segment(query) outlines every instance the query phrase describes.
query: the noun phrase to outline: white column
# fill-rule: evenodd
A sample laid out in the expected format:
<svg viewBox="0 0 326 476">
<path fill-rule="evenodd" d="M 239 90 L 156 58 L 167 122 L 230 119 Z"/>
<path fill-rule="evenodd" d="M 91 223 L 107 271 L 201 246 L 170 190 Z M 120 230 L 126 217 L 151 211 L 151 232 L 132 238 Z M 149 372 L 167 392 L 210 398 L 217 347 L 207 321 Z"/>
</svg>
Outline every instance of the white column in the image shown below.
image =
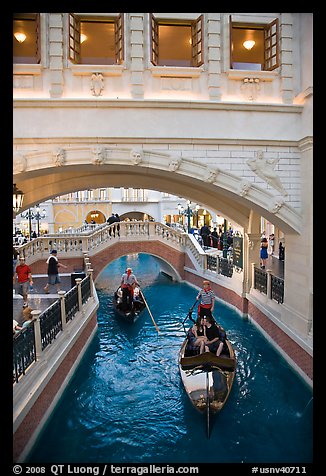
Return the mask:
<svg viewBox="0 0 326 476">
<path fill-rule="evenodd" d="M 33 317 L 34 321 L 34 326 L 35 342 L 35 346 L 36 360 L 40 360 L 39 359 L 42 353 L 42 345 L 41 336 L 40 321 L 39 317 L 42 311 L 38 310 L 32 310 L 31 313 Z"/>
</svg>

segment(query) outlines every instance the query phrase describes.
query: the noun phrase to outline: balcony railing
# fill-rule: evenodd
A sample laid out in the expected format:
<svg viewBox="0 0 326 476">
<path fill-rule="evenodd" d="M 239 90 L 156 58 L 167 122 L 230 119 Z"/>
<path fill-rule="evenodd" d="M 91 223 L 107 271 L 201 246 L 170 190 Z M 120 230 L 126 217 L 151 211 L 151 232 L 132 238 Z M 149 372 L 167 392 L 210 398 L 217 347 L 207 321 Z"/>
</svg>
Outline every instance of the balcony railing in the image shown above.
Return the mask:
<svg viewBox="0 0 326 476">
<path fill-rule="evenodd" d="M 267 297 L 276 301 L 281 305 L 284 301 L 284 279 L 276 276 L 272 275 L 270 271 L 267 271 L 254 267 L 254 272 L 253 287 L 262 293 L 267 295 Z"/>
</svg>

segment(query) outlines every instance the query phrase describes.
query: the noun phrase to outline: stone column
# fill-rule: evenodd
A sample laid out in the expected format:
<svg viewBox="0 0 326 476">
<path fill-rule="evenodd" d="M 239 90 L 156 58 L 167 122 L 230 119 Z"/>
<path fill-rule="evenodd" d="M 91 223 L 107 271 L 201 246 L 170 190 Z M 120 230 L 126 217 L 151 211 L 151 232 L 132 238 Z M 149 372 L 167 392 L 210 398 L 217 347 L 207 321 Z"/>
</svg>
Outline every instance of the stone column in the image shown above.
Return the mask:
<svg viewBox="0 0 326 476">
<path fill-rule="evenodd" d="M 221 51 L 220 44 L 221 40 L 220 31 L 220 13 L 206 13 L 207 19 L 207 32 L 208 36 L 207 40 L 208 48 L 208 85 L 209 99 L 214 100 L 221 100 L 221 86 L 220 82 L 221 74 Z"/>
<path fill-rule="evenodd" d="M 64 80 L 63 69 L 63 17 L 67 14 L 61 13 L 49 13 L 49 61 L 50 83 L 51 84 L 50 91 L 50 96 L 54 98 L 58 97 L 62 97 L 63 93 Z"/>
<path fill-rule="evenodd" d="M 35 344 L 35 348 L 36 360 L 39 360 L 42 353 L 42 342 L 41 337 L 40 320 L 39 315 L 40 317 L 41 311 L 39 310 L 32 310 L 31 313 L 33 317 L 34 321 Z"/>
<path fill-rule="evenodd" d="M 281 93 L 284 104 L 292 104 L 294 98 L 293 71 L 293 65 L 294 61 L 293 52 L 293 21 L 291 13 L 281 13 L 280 24 L 280 51 L 281 73 Z"/>
<path fill-rule="evenodd" d="M 78 303 L 79 309 L 81 312 L 82 308 L 82 300 L 81 285 L 82 279 L 80 278 L 76 278 L 75 280 L 77 287 L 78 299 Z"/>
<path fill-rule="evenodd" d="M 149 15 L 142 13 L 129 13 L 130 33 L 130 72 L 131 94 L 134 99 L 143 99 L 144 95 L 144 21 L 144 15 Z"/>
<path fill-rule="evenodd" d="M 87 273 L 90 277 L 90 292 L 91 298 L 92 296 L 95 301 L 95 298 L 93 290 L 93 270 L 94 269 L 90 268 L 87 271 Z"/>
<path fill-rule="evenodd" d="M 66 293 L 65 291 L 58 291 L 59 299 L 60 297 L 61 312 L 62 330 L 63 331 L 64 331 L 67 325 L 66 318 L 65 301 L 64 297 Z"/>
</svg>

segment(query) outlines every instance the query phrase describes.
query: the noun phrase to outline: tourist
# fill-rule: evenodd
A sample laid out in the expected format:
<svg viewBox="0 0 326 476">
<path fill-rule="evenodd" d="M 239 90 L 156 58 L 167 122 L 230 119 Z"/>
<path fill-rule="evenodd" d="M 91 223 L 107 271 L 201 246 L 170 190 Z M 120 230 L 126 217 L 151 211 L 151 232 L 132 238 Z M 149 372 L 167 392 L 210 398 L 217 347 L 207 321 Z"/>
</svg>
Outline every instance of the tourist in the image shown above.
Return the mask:
<svg viewBox="0 0 326 476">
<path fill-rule="evenodd" d="M 53 249 L 51 252 L 50 256 L 47 260 L 46 262 L 48 266 L 47 272 L 48 276 L 48 281 L 45 287 L 44 288 L 45 293 L 49 295 L 49 286 L 52 285 L 56 285 L 57 291 L 58 293 L 60 290 L 60 286 L 61 280 L 59 274 L 58 268 L 63 267 L 63 268 L 67 268 L 67 266 L 63 264 L 58 262 L 57 254 L 57 250 Z"/>
<path fill-rule="evenodd" d="M 225 333 L 221 331 L 219 327 L 215 323 L 211 316 L 206 316 L 203 321 L 206 331 L 206 335 L 207 339 L 205 343 L 205 351 L 207 352 L 209 351 L 216 354 L 216 357 L 220 355 L 223 349 L 225 337 Z"/>
<path fill-rule="evenodd" d="M 33 283 L 31 269 L 25 262 L 25 258 L 22 256 L 19 257 L 19 263 L 16 268 L 13 278 L 14 285 L 18 279 L 18 293 L 23 296 L 23 308 L 28 307 L 28 294 L 29 288 Z"/>
</svg>

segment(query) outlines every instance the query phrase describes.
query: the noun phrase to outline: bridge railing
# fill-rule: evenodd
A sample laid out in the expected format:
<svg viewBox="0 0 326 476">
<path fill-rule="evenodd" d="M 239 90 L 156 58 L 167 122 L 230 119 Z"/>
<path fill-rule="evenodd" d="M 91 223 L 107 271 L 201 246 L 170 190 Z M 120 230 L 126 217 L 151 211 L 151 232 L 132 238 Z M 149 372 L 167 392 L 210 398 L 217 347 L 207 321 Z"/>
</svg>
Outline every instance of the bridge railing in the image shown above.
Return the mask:
<svg viewBox="0 0 326 476">
<path fill-rule="evenodd" d="M 86 233 L 61 233 L 48 235 L 36 238 L 25 244 L 17 247 L 19 253 L 30 263 L 41 258 L 53 249 L 57 250 L 61 257 L 65 255 L 72 257 L 81 256 L 83 252 L 87 251 L 90 255 L 95 254 L 101 247 L 106 245 L 110 242 L 112 244 L 119 240 L 126 241 L 152 239 L 161 239 L 168 242 L 175 247 L 181 247 L 186 245 L 187 234 L 178 231 L 159 222 L 149 222 L 132 221 L 115 223 L 110 225 L 106 223 Z"/>
</svg>

